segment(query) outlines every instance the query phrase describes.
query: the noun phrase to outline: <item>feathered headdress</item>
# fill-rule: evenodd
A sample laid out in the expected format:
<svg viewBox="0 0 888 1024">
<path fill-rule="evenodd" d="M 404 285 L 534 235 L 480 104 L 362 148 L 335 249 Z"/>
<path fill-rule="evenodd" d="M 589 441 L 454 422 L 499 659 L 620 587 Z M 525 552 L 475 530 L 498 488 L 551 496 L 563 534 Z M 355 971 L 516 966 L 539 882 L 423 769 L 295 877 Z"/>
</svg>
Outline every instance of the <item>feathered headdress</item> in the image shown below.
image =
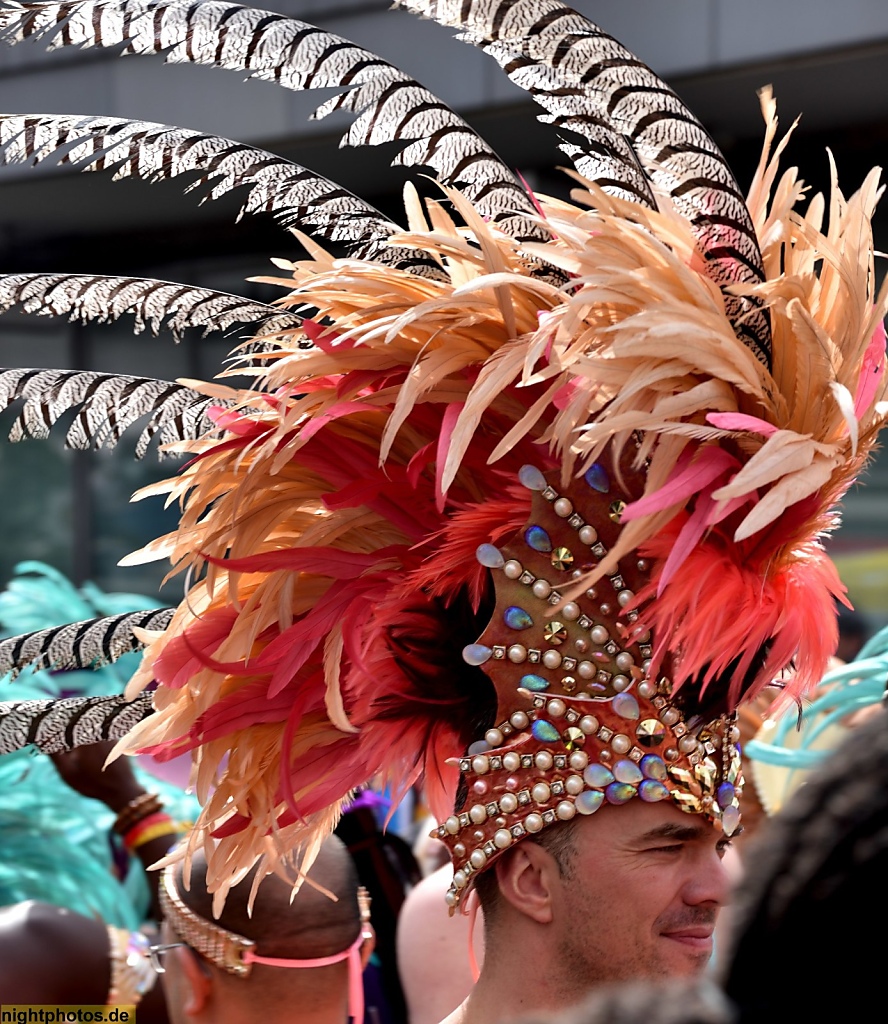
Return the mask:
<svg viewBox="0 0 888 1024">
<path fill-rule="evenodd" d="M 8 41 L 49 36 L 53 45 L 106 46 L 243 71 L 293 89 L 337 88 L 315 113 L 355 112 L 345 144 L 400 143 L 397 163 L 434 169 L 442 196 L 424 202 L 408 184 L 401 226 L 310 170 L 231 142 L 169 126 L 90 117 L 10 116 L 0 120 L 2 159 L 41 161 L 60 150 L 73 165 L 153 178 L 199 170 L 212 198 L 247 184 L 246 206 L 353 248 L 340 259 L 303 234 L 307 259 L 278 264 L 287 293 L 276 308 L 160 282 L 32 275 L 6 279 L 4 303 L 84 317 L 136 315 L 138 326 L 219 326 L 266 319 L 240 355 L 256 386 L 107 379 L 88 372 L 6 371 L 6 399 L 26 398 L 19 434 L 36 433 L 74 403 L 83 407 L 76 444 L 152 414 L 148 429 L 193 458 L 178 477 L 145 493 L 165 493 L 183 509 L 178 530 L 132 558 L 168 558 L 196 580 L 164 631 L 137 633 L 148 647 L 128 694 L 158 684 L 124 745 L 163 757 L 192 751 L 203 810 L 190 842 L 215 837 L 208 881 L 221 895 L 260 857 L 310 856 L 357 784 L 383 777 L 402 790 L 420 781 L 456 864 L 451 905 L 493 859 L 520 837 L 610 802 L 669 799 L 733 832 L 741 783 L 734 709 L 795 662 L 790 697 L 819 679 L 836 640 L 834 602 L 843 589 L 819 539 L 837 523 L 836 506 L 865 461 L 884 418 L 885 289 L 876 296 L 870 221 L 880 190 L 875 173 L 847 200 L 834 180 L 828 206 L 817 196 L 800 212 L 804 188 L 792 170 L 778 179 L 775 104 L 765 92 L 766 146 L 747 201 L 707 132 L 665 84 L 595 25 L 555 0 L 402 1 L 399 5 L 461 30 L 544 108 L 543 119 L 572 134 L 562 147 L 576 167 L 572 203 L 530 194 L 469 126 L 415 81 L 365 49 L 299 20 L 213 0 L 75 0 L 0 7 L 0 33 Z"/>
</svg>

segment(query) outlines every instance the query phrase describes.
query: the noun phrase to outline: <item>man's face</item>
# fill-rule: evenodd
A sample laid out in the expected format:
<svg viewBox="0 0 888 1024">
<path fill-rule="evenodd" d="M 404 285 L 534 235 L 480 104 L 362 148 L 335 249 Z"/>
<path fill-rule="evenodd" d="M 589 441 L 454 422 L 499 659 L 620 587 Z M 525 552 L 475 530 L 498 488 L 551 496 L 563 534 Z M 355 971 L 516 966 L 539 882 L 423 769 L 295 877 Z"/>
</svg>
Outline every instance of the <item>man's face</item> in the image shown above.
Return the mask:
<svg viewBox="0 0 888 1024">
<path fill-rule="evenodd" d="M 692 975 L 704 970 L 711 956 L 717 912 L 728 896 L 729 879 L 722 861 L 730 842 L 701 816 L 686 814 L 669 803 L 648 803 L 636 798 L 619 807 L 606 805 L 597 813 L 576 823 L 572 851 L 567 854 L 566 869 L 557 898 L 555 923 L 562 962 L 574 976 L 574 985 L 593 985 L 607 981 Z"/>
</svg>

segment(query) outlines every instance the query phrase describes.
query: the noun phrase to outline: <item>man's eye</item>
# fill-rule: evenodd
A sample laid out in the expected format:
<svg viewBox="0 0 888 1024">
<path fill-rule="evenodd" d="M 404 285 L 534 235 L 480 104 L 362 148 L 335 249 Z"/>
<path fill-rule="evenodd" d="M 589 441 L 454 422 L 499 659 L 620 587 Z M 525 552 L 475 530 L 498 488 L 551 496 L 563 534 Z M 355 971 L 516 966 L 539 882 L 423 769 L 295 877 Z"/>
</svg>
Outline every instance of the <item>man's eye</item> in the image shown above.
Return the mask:
<svg viewBox="0 0 888 1024">
<path fill-rule="evenodd" d="M 717 845 L 717 852 L 720 857 L 723 857 L 729 849 L 730 850 L 733 846 L 733 842 L 730 840 L 722 840 Z"/>
<path fill-rule="evenodd" d="M 683 844 L 679 843 L 672 844 L 651 848 L 650 852 L 677 853 L 683 849 Z"/>
</svg>

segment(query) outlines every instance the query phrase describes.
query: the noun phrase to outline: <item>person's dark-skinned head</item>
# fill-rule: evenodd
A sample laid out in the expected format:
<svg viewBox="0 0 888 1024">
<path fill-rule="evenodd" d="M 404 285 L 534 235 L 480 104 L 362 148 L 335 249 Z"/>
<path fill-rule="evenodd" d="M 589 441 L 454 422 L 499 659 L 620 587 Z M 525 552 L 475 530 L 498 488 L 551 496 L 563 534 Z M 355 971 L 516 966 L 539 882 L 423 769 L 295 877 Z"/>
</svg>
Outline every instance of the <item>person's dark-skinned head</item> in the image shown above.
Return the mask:
<svg viewBox="0 0 888 1024">
<path fill-rule="evenodd" d="M 358 900 L 358 881 L 353 862 L 344 844 L 334 835 L 324 842 L 306 881 L 293 896 L 293 886 L 276 875 L 266 875 L 259 883 L 251 911 L 248 905 L 257 868 L 229 892 L 219 917 L 213 918 L 213 895 L 207 889 L 205 857 L 198 851 L 192 860 L 189 889 L 185 887 L 180 864 L 173 871 L 174 886 L 185 907 L 199 918 L 255 942 L 255 954 L 264 958 L 302 961 L 330 957 L 340 954 L 369 933 L 362 921 Z M 171 1019 L 175 1024 L 238 1021 L 250 1019 L 290 1019 L 298 1006 L 298 1019 L 306 1024 L 343 1024 L 348 1019 L 349 963 L 348 958 L 320 967 L 284 967 L 253 963 L 247 977 L 226 972 L 190 945 L 181 945 L 163 953 L 163 980 Z M 174 913 L 164 920 L 162 935 L 164 944 L 183 942 L 189 936 L 177 933 Z M 367 937 L 361 946 L 362 966 L 372 951 L 372 937 Z"/>
</svg>

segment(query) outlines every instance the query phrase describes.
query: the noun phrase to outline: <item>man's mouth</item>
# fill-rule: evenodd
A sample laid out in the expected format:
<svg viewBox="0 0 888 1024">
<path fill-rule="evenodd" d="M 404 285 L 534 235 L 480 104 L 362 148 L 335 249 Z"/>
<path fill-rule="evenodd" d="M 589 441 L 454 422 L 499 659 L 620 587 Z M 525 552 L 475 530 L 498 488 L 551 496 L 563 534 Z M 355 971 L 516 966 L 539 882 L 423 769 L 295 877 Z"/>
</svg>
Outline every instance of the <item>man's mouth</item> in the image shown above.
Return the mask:
<svg viewBox="0 0 888 1024">
<path fill-rule="evenodd" d="M 677 929 L 661 933 L 665 938 L 679 942 L 696 951 L 710 951 L 712 947 L 713 928 L 709 926 L 689 926 L 689 927 Z"/>
</svg>

